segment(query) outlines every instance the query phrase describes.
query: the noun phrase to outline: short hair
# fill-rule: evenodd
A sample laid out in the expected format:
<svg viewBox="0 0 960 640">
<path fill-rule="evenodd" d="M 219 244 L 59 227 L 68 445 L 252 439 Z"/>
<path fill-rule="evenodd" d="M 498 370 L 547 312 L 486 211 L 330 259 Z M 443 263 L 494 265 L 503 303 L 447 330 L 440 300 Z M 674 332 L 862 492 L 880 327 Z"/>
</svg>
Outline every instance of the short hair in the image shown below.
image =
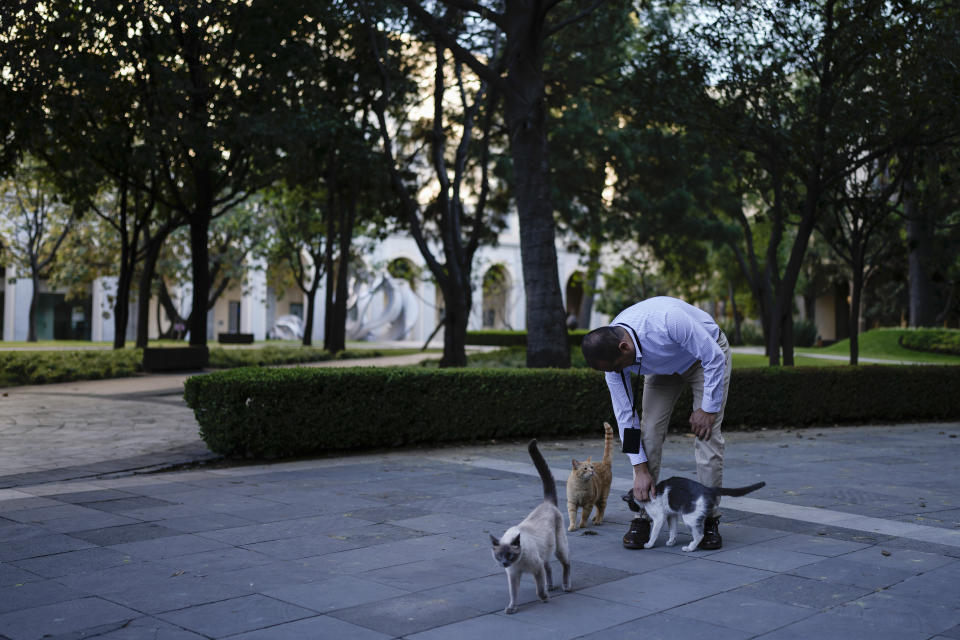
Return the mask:
<svg viewBox="0 0 960 640">
<path fill-rule="evenodd" d="M 622 335 L 614 326 L 603 326 L 591 331 L 584 336 L 581 345 L 581 350 L 588 365 L 596 369 L 602 364 L 609 364 L 615 362 L 620 356 L 619 344 L 622 340 Z"/>
</svg>

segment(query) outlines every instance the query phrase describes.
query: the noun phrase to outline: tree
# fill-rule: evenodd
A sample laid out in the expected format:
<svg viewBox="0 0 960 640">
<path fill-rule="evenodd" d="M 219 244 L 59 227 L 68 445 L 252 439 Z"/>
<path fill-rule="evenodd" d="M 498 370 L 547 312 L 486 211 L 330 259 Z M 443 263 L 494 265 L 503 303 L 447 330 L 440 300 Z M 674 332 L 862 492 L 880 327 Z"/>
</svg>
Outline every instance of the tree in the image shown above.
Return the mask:
<svg viewBox="0 0 960 640">
<path fill-rule="evenodd" d="M 7 238 L 6 251 L 19 269 L 28 273 L 33 285 L 28 317 L 28 342 L 37 342 L 37 314 L 40 292 L 40 282 L 49 277 L 59 250 L 74 224 L 73 211 L 55 192 L 51 178 L 37 162 L 28 158 L 21 163 L 15 176 L 4 185 L 3 220 L 7 226 L 4 234 Z"/>
<path fill-rule="evenodd" d="M 861 1 L 812 0 L 800 3 L 741 2 L 737 6 L 714 3 L 709 19 L 699 20 L 688 29 L 683 40 L 691 58 L 712 60 L 703 77 L 711 79 L 709 91 L 702 91 L 700 106 L 685 116 L 684 123 L 718 134 L 720 140 L 747 153 L 763 186 L 756 191 L 770 204 L 763 213 L 771 223 L 763 287 L 769 289 L 768 353 L 771 364 L 779 364 L 782 349 L 784 365 L 793 365 L 792 310 L 793 298 L 811 233 L 825 210 L 826 197 L 858 172 L 899 149 L 917 145 L 928 122 L 939 118 L 937 106 L 918 110 L 915 101 L 903 99 L 921 79 L 928 48 L 916 44 L 930 39 L 925 22 L 932 14 L 927 6 Z M 781 244 L 789 250 L 783 265 L 778 262 Z"/>
<path fill-rule="evenodd" d="M 900 177 L 896 175 L 898 168 L 888 159 L 881 159 L 850 178 L 833 193 L 826 216 L 819 217 L 816 228 L 847 266 L 851 278 L 849 323 L 850 365 L 858 365 L 858 338 L 861 327 L 862 311 L 861 302 L 865 285 L 870 279 L 891 256 L 899 244 L 899 225 L 895 213 L 899 206 Z"/>
<path fill-rule="evenodd" d="M 101 91 L 119 101 L 121 115 L 139 125 L 133 135 L 116 138 L 151 153 L 151 169 L 157 180 L 156 200 L 188 221 L 191 232 L 193 297 L 196 309 L 205 309 L 211 284 L 207 244 L 211 222 L 275 179 L 283 161 L 282 148 L 299 133 L 298 113 L 290 108 L 304 81 L 313 74 L 311 50 L 321 29 L 311 15 L 295 2 L 263 4 L 159 1 L 121 4 L 99 0 L 76 3 L 59 0 L 55 2 L 32 2 L 17 14 L 19 52 L 29 54 L 13 67 L 15 78 L 23 80 L 25 95 L 40 91 L 40 99 L 62 98 L 67 106 L 86 100 L 101 106 L 104 98 L 90 91 Z M 108 128 L 91 126 L 85 142 L 101 159 L 109 145 L 109 132 L 123 129 L 115 117 Z M 206 345 L 206 317 L 200 312 L 192 315 L 190 339 L 192 345 Z M 118 166 L 111 164 L 111 174 L 116 181 Z"/>
<path fill-rule="evenodd" d="M 402 41 L 389 43 L 383 33 L 373 31 L 371 35 L 382 83 L 381 99 L 373 105 L 383 144 L 383 152 L 394 189 L 398 196 L 405 225 L 411 232 L 444 298 L 444 349 L 440 367 L 466 366 L 466 333 L 472 302 L 472 272 L 474 256 L 481 243 L 494 241 L 501 218 L 490 204 L 492 156 L 497 95 L 491 92 L 484 80 L 470 81 L 460 61 L 448 59 L 446 46 L 438 40 L 433 43 L 433 114 L 422 123 L 405 121 L 402 114 L 407 85 L 390 70 L 399 68 L 395 56 L 402 52 Z M 422 188 L 410 166 L 400 160 L 401 156 L 429 167 L 439 186 L 439 193 L 429 206 L 421 206 L 416 195 Z M 387 121 L 397 121 L 402 135 L 416 143 L 416 128 L 420 128 L 430 156 L 429 162 L 415 151 L 409 154 L 396 150 L 397 134 L 392 132 Z M 454 82 L 457 107 L 447 110 L 444 105 L 449 99 L 448 82 Z M 428 49 L 430 44 L 416 41 L 412 47 Z M 447 143 L 457 129 L 460 134 L 454 144 Z M 433 252 L 437 243 L 442 253 L 442 261 Z M 394 60 L 389 60 L 388 47 L 394 49 Z M 456 20 L 451 11 L 442 20 Z M 395 107 L 388 112 L 388 102 Z"/>
<path fill-rule="evenodd" d="M 428 11 L 424 2 L 416 0 L 402 0 L 403 5 L 458 61 L 467 66 L 494 92 L 502 97 L 513 171 L 513 188 L 519 217 L 521 254 L 526 301 L 527 365 L 533 367 L 569 367 L 570 360 L 561 290 L 557 271 L 556 236 L 553 201 L 550 190 L 544 63 L 544 45 L 566 28 L 587 16 L 604 1 L 597 0 L 584 8 L 575 3 L 561 0 L 509 0 L 503 4 L 492 2 L 485 4 L 471 0 L 439 0 L 438 4 L 464 16 L 464 20 L 444 20 Z M 488 33 L 492 26 L 504 34 L 502 45 L 486 63 L 461 42 L 470 41 L 470 34 L 462 31 L 479 22 Z M 490 7 L 503 7 L 502 12 Z"/>
<path fill-rule="evenodd" d="M 198 315 L 203 318 L 206 325 L 207 312 L 212 309 L 223 294 L 231 288 L 244 286 L 249 272 L 254 268 L 248 258 L 262 254 L 265 230 L 255 206 L 245 203 L 213 221 L 210 228 L 207 256 L 209 261 L 210 286 L 205 304 L 197 310 L 192 304 L 185 319 L 172 301 L 168 287 L 168 280 L 171 284 L 182 285 L 192 280 L 187 276 L 195 271 L 192 241 L 174 235 L 175 242 L 166 245 L 167 253 L 158 283 L 158 327 L 162 338 L 183 339 L 184 329 L 191 331 Z M 162 308 L 171 324 L 165 331 L 160 321 L 159 312 Z"/>
<path fill-rule="evenodd" d="M 545 45 L 548 124 L 548 151 L 550 159 L 552 199 L 556 206 L 558 226 L 565 234 L 569 249 L 579 251 L 586 269 L 582 284 L 584 291 L 577 320 L 578 327 L 589 327 L 600 268 L 601 249 L 606 242 L 618 242 L 624 236 L 610 221 L 617 215 L 612 196 L 615 187 L 609 183 L 618 159 L 633 157 L 625 98 L 632 88 L 627 74 L 628 62 L 636 53 L 639 30 L 630 3 L 605 3 L 560 38 L 549 39 Z"/>
</svg>

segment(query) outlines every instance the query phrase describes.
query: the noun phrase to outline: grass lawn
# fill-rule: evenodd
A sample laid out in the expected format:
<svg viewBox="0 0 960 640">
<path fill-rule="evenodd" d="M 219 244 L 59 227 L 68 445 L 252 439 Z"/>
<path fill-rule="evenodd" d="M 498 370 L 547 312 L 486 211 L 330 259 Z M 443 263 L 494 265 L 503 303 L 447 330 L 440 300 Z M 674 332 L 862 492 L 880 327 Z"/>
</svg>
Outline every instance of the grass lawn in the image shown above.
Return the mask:
<svg viewBox="0 0 960 640">
<path fill-rule="evenodd" d="M 935 364 L 960 364 L 960 356 L 922 352 L 903 348 L 898 343 L 899 336 L 914 330 L 897 328 L 882 328 L 870 330 L 859 335 L 859 358 L 875 358 L 899 362 L 904 361 Z M 845 357 L 847 362 L 849 358 L 849 340 L 845 339 L 827 347 L 797 349 L 796 354 L 825 354 Z"/>
</svg>

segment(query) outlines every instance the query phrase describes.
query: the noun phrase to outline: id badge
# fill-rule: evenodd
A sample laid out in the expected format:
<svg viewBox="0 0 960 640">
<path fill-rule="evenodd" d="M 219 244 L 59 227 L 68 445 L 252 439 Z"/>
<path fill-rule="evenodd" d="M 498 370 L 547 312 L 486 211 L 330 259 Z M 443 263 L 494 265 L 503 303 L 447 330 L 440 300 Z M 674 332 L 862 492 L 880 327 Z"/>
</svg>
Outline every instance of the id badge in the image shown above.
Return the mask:
<svg viewBox="0 0 960 640">
<path fill-rule="evenodd" d="M 622 452 L 630 454 L 639 454 L 641 447 L 641 430 L 638 428 L 625 428 L 623 432 L 622 447 Z"/>
</svg>

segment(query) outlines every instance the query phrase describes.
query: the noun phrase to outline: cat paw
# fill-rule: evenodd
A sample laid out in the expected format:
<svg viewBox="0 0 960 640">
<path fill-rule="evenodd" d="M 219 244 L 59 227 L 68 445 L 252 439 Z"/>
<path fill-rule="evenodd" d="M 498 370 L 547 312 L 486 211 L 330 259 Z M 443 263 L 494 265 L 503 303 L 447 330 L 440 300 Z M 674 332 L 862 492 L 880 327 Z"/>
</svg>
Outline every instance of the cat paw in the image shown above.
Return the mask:
<svg viewBox="0 0 960 640">
<path fill-rule="evenodd" d="M 505 614 L 513 614 L 517 612 L 518 611 L 518 607 L 514 606 L 510 606 L 506 607 L 504 611 Z"/>
<path fill-rule="evenodd" d="M 563 587 L 563 591 L 566 592 L 571 592 L 572 590 L 572 588 L 570 584 L 564 584 Z"/>
<path fill-rule="evenodd" d="M 568 531 L 572 531 L 570 532 L 577 530 L 578 527 L 574 524 L 572 524 L 568 527 Z"/>
<path fill-rule="evenodd" d="M 693 551 L 696 547 L 693 545 L 690 544 L 683 546 L 682 549 L 685 552 L 689 552 Z"/>
<path fill-rule="evenodd" d="M 603 522 L 602 518 L 596 518 L 592 521 L 595 525 L 599 525 Z"/>
<path fill-rule="evenodd" d="M 648 542 L 643 545 L 643 546 L 645 549 L 649 549 L 653 547 L 655 543 L 652 541 L 648 541 Z"/>
<path fill-rule="evenodd" d="M 674 546 L 676 542 L 677 541 L 673 538 L 669 538 L 665 543 L 666 546 Z"/>
<path fill-rule="evenodd" d="M 548 593 L 544 592 L 543 594 L 538 594 L 538 596 L 541 601 L 541 602 L 545 603 L 549 602 L 549 597 Z"/>
</svg>

